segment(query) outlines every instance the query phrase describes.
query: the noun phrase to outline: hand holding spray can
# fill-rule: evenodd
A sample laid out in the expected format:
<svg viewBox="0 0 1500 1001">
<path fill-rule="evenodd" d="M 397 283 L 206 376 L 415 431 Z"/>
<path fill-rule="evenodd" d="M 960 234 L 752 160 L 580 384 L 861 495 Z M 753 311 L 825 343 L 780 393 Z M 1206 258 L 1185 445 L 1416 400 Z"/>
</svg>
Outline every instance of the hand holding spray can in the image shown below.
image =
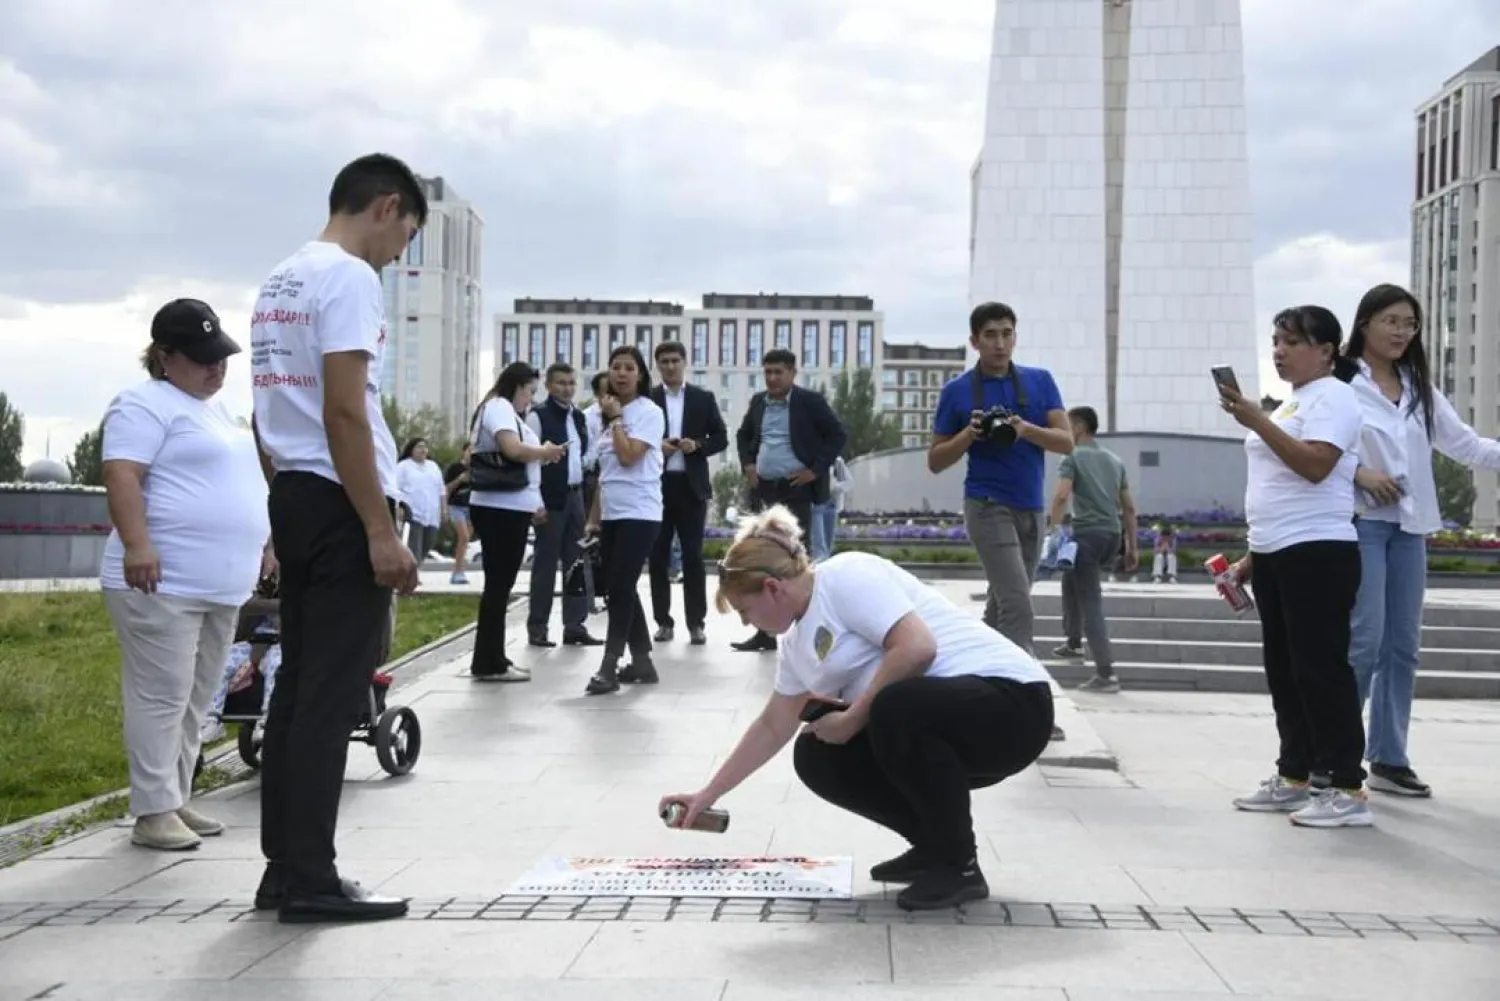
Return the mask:
<svg viewBox="0 0 1500 1001">
<path fill-rule="evenodd" d="M 1254 600 L 1238 578 L 1234 567 L 1223 554 L 1216 554 L 1205 561 L 1205 567 L 1212 576 L 1218 591 L 1236 615 L 1242 615 L 1254 608 Z"/>
<path fill-rule="evenodd" d="M 728 829 L 730 819 L 728 811 L 710 807 L 699 813 L 690 829 L 703 832 L 723 833 Z M 678 829 L 687 811 L 686 805 L 680 802 L 672 802 L 662 811 L 661 818 L 669 828 Z"/>
</svg>

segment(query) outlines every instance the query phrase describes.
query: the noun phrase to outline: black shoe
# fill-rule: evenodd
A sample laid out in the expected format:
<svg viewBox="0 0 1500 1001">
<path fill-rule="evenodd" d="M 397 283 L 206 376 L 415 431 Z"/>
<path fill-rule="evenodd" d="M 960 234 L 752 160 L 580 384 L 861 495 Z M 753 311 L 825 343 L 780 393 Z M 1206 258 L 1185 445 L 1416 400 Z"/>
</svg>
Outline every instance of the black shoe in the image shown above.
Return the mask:
<svg viewBox="0 0 1500 1001">
<path fill-rule="evenodd" d="M 545 634 L 539 634 L 530 636 L 528 642 L 530 646 L 544 648 L 554 648 L 557 644 L 549 639 Z"/>
<path fill-rule="evenodd" d="M 658 626 L 658 628 L 653 636 L 653 642 L 662 643 L 671 642 L 674 638 L 674 627 L 667 625 Z"/>
<path fill-rule="evenodd" d="M 602 646 L 604 641 L 593 636 L 586 631 L 572 633 L 565 633 L 562 641 L 564 646 L 576 646 L 585 647 Z"/>
<path fill-rule="evenodd" d="M 408 913 L 409 904 L 407 899 L 375 894 L 354 881 L 345 879 L 337 892 L 310 894 L 291 892 L 286 894 L 279 906 L 279 922 L 285 923 L 349 922 L 393 919 L 403 917 Z"/>
<path fill-rule="evenodd" d="M 743 641 L 732 643 L 730 647 L 741 652 L 769 652 L 777 650 L 777 639 L 766 633 L 758 631 L 751 637 Z"/>
<path fill-rule="evenodd" d="M 1066 735 L 1064 730 L 1059 726 L 1053 725 L 1050 736 L 1049 741 L 1054 742 L 1066 740 Z"/>
<path fill-rule="evenodd" d="M 954 907 L 966 902 L 986 899 L 990 893 L 988 885 L 976 863 L 972 862 L 962 870 L 946 865 L 937 865 L 924 870 L 912 883 L 899 893 L 896 900 L 898 907 L 907 911 L 936 910 Z"/>
<path fill-rule="evenodd" d="M 931 864 L 927 856 L 918 849 L 914 847 L 904 853 L 874 866 L 870 870 L 870 877 L 873 881 L 887 883 L 910 883 L 916 880 Z"/>
<path fill-rule="evenodd" d="M 618 674 L 618 682 L 626 684 L 659 684 L 659 677 L 652 661 L 648 658 L 640 658 L 635 660 Z"/>
<path fill-rule="evenodd" d="M 697 646 L 701 646 L 706 645 L 706 635 L 703 627 L 700 626 L 696 627 L 690 627 L 689 631 L 690 637 L 690 645 Z"/>
<path fill-rule="evenodd" d="M 1430 786 L 1420 780 L 1415 772 L 1409 767 L 1392 766 L 1375 763 L 1371 763 L 1369 768 L 1370 776 L 1368 783 L 1369 789 L 1395 795 L 1416 798 L 1428 798 L 1433 794 Z"/>
<path fill-rule="evenodd" d="M 617 674 L 617 659 L 607 655 L 599 670 L 587 683 L 585 691 L 586 695 L 598 695 L 614 693 L 619 691 L 621 687 Z"/>
<path fill-rule="evenodd" d="M 258 911 L 274 910 L 279 908 L 285 896 L 285 889 L 283 879 L 274 864 L 268 863 L 254 897 L 254 909 Z"/>
</svg>

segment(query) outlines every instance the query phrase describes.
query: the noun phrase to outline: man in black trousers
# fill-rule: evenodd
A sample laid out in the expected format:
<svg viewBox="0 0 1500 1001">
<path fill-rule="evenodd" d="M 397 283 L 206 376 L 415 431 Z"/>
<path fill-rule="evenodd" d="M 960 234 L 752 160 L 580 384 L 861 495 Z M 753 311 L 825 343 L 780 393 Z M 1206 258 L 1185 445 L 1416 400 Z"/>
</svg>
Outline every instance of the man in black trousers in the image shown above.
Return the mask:
<svg viewBox="0 0 1500 1001">
<path fill-rule="evenodd" d="M 847 443 L 847 431 L 822 394 L 795 385 L 797 357 L 788 349 L 776 348 L 764 354 L 762 373 L 766 389 L 753 396 L 737 435 L 738 456 L 748 481 L 752 507 L 757 511 L 779 503 L 790 509 L 810 545 L 812 508 L 830 497 L 830 468 Z M 778 641 L 770 635 L 759 630 L 749 639 L 732 644 L 733 649 L 747 652 L 776 650 Z"/>
<path fill-rule="evenodd" d="M 692 645 L 704 645 L 707 602 L 702 553 L 708 507 L 712 491 L 707 459 L 724 451 L 728 445 L 727 431 L 714 393 L 685 382 L 686 348 L 680 343 L 669 341 L 658 344 L 654 355 L 661 382 L 650 394 L 667 415 L 662 482 L 663 519 L 649 562 L 653 616 L 658 626 L 655 642 L 668 642 L 674 638 L 674 621 L 671 614 L 670 564 L 674 531 L 681 545 L 684 614 Z"/>
<path fill-rule="evenodd" d="M 261 776 L 261 842 L 267 865 L 255 897 L 256 909 L 277 909 L 282 922 L 350 921 L 402 917 L 408 901 L 377 895 L 340 875 L 335 865 L 335 835 L 350 733 L 364 710 L 392 611 L 392 590 L 410 594 L 418 585 L 418 566 L 395 530 L 396 447 L 381 410 L 380 381 L 387 340 L 380 269 L 400 256 L 427 218 L 427 198 L 409 167 L 393 157 L 376 154 L 358 158 L 338 173 L 329 195 L 330 218 L 322 234 L 280 263 L 261 286 L 251 321 L 254 428 L 270 483 L 269 514 L 279 569 L 282 662 L 265 724 Z"/>
<path fill-rule="evenodd" d="M 584 503 L 584 462 L 590 439 L 583 414 L 573 403 L 576 390 L 575 371 L 569 364 L 560 362 L 548 367 L 545 378 L 546 399 L 525 418 L 543 442 L 567 445 L 565 460 L 541 466 L 541 491 L 545 516 L 535 527 L 535 544 L 531 572 L 528 624 L 529 645 L 548 648 L 556 645 L 547 635 L 559 565 L 565 572 L 578 558 L 586 514 Z M 604 641 L 589 635 L 586 625 L 590 597 L 585 594 L 563 595 L 563 644 L 578 646 L 599 646 Z"/>
</svg>

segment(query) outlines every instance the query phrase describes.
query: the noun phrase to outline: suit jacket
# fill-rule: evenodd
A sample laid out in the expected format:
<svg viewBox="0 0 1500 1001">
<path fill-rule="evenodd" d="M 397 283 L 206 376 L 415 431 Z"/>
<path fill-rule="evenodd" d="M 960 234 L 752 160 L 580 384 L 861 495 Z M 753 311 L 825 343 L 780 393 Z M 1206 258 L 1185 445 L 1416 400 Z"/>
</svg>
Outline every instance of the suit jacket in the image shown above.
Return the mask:
<svg viewBox="0 0 1500 1001">
<path fill-rule="evenodd" d="M 726 450 L 728 446 L 727 430 L 714 392 L 687 383 L 684 388 L 681 438 L 696 440 L 699 450 L 683 456 L 690 487 L 700 500 L 708 501 L 712 494 L 711 480 L 707 459 Z M 667 410 L 665 390 L 660 384 L 652 388 L 650 397 L 666 414 Z"/>
<path fill-rule="evenodd" d="M 817 475 L 813 485 L 815 504 L 827 501 L 830 495 L 830 467 L 841 454 L 847 442 L 847 432 L 823 394 L 794 385 L 789 394 L 789 431 L 793 453 L 806 469 Z M 737 446 L 742 467 L 755 464 L 759 449 L 767 392 L 763 390 L 753 396 L 737 435 Z"/>
<path fill-rule="evenodd" d="M 532 409 L 532 413 L 536 416 L 540 440 L 562 445 L 568 443 L 567 424 L 569 410 L 550 397 Z M 566 459 L 542 466 L 540 487 L 545 508 L 550 511 L 561 511 L 567 504 L 567 478 L 569 463 Z M 580 444 L 580 462 L 583 462 L 589 447 L 589 437 L 584 417 L 578 408 L 572 407 L 571 416 Z"/>
</svg>

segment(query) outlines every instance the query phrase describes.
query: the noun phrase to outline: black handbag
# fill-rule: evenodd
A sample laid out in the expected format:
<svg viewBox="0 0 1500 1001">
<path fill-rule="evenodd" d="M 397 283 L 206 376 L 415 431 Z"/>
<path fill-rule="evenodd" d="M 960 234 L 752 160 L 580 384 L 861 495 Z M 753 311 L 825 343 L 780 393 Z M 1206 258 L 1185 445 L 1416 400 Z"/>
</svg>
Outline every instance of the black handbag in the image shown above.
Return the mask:
<svg viewBox="0 0 1500 1001">
<path fill-rule="evenodd" d="M 526 463 L 512 461 L 499 451 L 480 451 L 476 449 L 471 454 L 469 466 L 469 487 L 470 491 L 493 492 L 517 492 L 529 487 L 529 475 Z M 519 415 L 517 421 L 517 438 L 524 441 Z M 476 426 L 476 444 L 481 427 Z"/>
</svg>

